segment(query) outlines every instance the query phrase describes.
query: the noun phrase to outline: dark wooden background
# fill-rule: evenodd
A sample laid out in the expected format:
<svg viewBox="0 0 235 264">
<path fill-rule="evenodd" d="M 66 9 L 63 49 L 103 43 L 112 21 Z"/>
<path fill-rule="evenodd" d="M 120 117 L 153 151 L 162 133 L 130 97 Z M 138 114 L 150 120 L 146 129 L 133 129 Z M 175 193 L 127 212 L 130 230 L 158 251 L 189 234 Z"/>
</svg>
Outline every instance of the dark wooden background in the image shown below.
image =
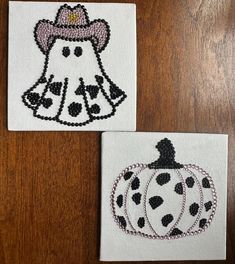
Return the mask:
<svg viewBox="0 0 235 264">
<path fill-rule="evenodd" d="M 98 263 L 100 231 L 100 156 L 101 134 L 94 132 L 7 132 L 7 31 L 8 1 L 0 0 L 0 151 L 0 264 L 81 264 Z M 224 263 L 235 263 L 235 205 L 234 177 L 235 169 L 235 0 L 163 0 L 159 1 L 142 0 L 136 1 L 137 7 L 138 55 L 138 96 L 137 131 L 213 132 L 229 134 L 228 210 L 227 249 L 227 259 Z"/>
</svg>

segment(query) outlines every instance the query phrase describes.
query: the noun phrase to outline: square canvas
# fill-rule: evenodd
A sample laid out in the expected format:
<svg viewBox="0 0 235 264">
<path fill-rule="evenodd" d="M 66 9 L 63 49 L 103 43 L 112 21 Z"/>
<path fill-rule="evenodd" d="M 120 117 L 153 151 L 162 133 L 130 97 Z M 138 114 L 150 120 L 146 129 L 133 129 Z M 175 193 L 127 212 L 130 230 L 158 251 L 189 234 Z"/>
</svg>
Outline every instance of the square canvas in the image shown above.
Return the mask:
<svg viewBox="0 0 235 264">
<path fill-rule="evenodd" d="M 226 208 L 227 186 L 227 135 L 208 134 L 162 133 L 155 133 L 107 132 L 102 134 L 102 204 L 100 261 L 132 261 L 187 260 L 221 260 L 226 258 Z"/>
<path fill-rule="evenodd" d="M 136 11 L 135 4 L 84 3 L 38 2 L 18 2 L 9 1 L 9 60 L 8 75 L 8 130 L 121 130 L 134 131 L 136 127 Z"/>
</svg>

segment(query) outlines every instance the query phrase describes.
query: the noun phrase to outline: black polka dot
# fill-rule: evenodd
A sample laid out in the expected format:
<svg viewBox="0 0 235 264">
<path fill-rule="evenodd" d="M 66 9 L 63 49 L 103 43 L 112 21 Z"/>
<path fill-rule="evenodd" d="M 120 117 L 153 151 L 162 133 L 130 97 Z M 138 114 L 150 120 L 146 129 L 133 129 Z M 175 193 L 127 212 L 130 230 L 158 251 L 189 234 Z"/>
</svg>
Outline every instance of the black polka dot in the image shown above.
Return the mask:
<svg viewBox="0 0 235 264">
<path fill-rule="evenodd" d="M 162 204 L 164 200 L 163 201 L 162 197 L 158 196 L 154 196 L 149 199 L 149 203 L 152 209 L 156 209 L 158 207 Z"/>
<path fill-rule="evenodd" d="M 100 112 L 100 106 L 97 104 L 93 104 L 90 108 L 90 112 L 94 114 L 99 114 Z"/>
<path fill-rule="evenodd" d="M 171 178 L 169 173 L 162 173 L 158 175 L 156 179 L 156 182 L 160 185 L 162 186 L 163 185 L 169 182 Z"/>
<path fill-rule="evenodd" d="M 84 87 L 81 85 L 76 89 L 75 94 L 78 95 L 83 95 L 84 93 Z"/>
<path fill-rule="evenodd" d="M 139 218 L 137 223 L 140 228 L 143 228 L 145 225 L 145 221 L 144 217 L 141 217 Z"/>
<path fill-rule="evenodd" d="M 110 96 L 112 100 L 113 98 L 113 100 L 119 97 L 123 94 L 122 90 L 120 89 L 115 85 L 111 85 L 110 88 Z"/>
<path fill-rule="evenodd" d="M 81 113 L 82 109 L 82 105 L 80 103 L 76 103 L 74 102 L 72 103 L 68 106 L 68 109 L 69 113 L 72 117 L 76 117 Z"/>
<path fill-rule="evenodd" d="M 190 205 L 189 210 L 189 211 L 192 216 L 196 216 L 198 212 L 199 208 L 199 205 L 196 203 L 194 203 Z"/>
<path fill-rule="evenodd" d="M 188 188 L 192 188 L 194 185 L 195 181 L 193 177 L 188 177 L 185 182 L 186 182 L 186 184 Z"/>
<path fill-rule="evenodd" d="M 122 227 L 126 228 L 127 224 L 125 218 L 122 216 L 117 216 L 118 220 Z"/>
<path fill-rule="evenodd" d="M 161 221 L 163 226 L 166 227 L 172 222 L 174 218 L 172 214 L 168 214 L 166 215 L 163 217 L 162 217 Z"/>
<path fill-rule="evenodd" d="M 181 234 L 183 233 L 180 229 L 176 228 L 174 228 L 170 234 L 170 236 L 182 235 Z"/>
<path fill-rule="evenodd" d="M 200 220 L 199 223 L 199 227 L 202 228 L 204 227 L 207 221 L 208 220 L 204 218 Z"/>
<path fill-rule="evenodd" d="M 119 207 L 121 208 L 123 204 L 123 195 L 119 195 L 117 198 L 116 202 Z"/>
<path fill-rule="evenodd" d="M 139 193 L 135 193 L 134 195 L 133 193 L 132 199 L 135 203 L 136 205 L 140 204 L 141 200 L 141 196 L 143 196 Z"/>
<path fill-rule="evenodd" d="M 76 47 L 74 51 L 75 56 L 80 57 L 82 55 L 82 51 L 83 52 L 81 47 Z"/>
<path fill-rule="evenodd" d="M 70 55 L 70 51 L 69 47 L 63 47 L 62 51 L 62 55 L 65 57 L 68 57 Z"/>
<path fill-rule="evenodd" d="M 140 184 L 139 178 L 138 177 L 134 177 L 136 178 L 132 181 L 131 186 L 132 190 L 137 190 L 139 188 Z"/>
<path fill-rule="evenodd" d="M 50 92 L 54 94 L 54 95 L 58 95 L 58 97 L 61 93 L 62 82 L 54 82 L 50 84 L 49 87 Z"/>
<path fill-rule="evenodd" d="M 99 87 L 94 85 L 90 85 L 86 87 L 86 91 L 89 93 L 91 99 L 93 99 L 97 98 L 98 93 L 99 91 Z"/>
<path fill-rule="evenodd" d="M 125 173 L 124 178 L 125 181 L 129 180 L 134 173 L 135 172 L 129 171 Z"/>
<path fill-rule="evenodd" d="M 176 193 L 182 195 L 183 193 L 183 187 L 182 183 L 178 183 L 175 185 L 175 189 L 174 189 Z"/>
<path fill-rule="evenodd" d="M 206 212 L 210 210 L 212 206 L 212 202 L 210 201 L 208 201 L 208 202 L 204 204 Z"/>
<path fill-rule="evenodd" d="M 47 108 L 47 109 L 51 106 L 53 102 L 51 98 L 44 98 L 43 97 L 42 102 L 43 107 Z"/>
<path fill-rule="evenodd" d="M 206 177 L 202 179 L 202 186 L 205 188 L 210 188 L 210 184 L 208 179 Z"/>
<path fill-rule="evenodd" d="M 27 98 L 32 105 L 36 105 L 38 102 L 40 97 L 38 93 L 29 93 L 27 96 Z"/>
</svg>

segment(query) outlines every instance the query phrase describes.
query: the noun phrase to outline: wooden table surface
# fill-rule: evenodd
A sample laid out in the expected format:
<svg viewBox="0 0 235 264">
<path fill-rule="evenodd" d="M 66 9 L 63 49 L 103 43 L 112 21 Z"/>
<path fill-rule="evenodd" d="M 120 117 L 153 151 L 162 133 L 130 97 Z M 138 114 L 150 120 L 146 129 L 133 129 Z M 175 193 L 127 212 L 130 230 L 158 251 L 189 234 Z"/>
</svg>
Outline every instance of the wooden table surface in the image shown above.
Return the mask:
<svg viewBox="0 0 235 264">
<path fill-rule="evenodd" d="M 0 47 L 0 137 L 0 264 L 79 264 L 98 263 L 100 231 L 100 187 L 101 173 L 100 159 L 101 133 L 92 132 L 7 132 L 7 25 L 8 1 L 0 0 L 0 32 L 1 36 Z M 234 189 L 235 169 L 235 27 L 235 0 L 164 0 L 154 1 L 140 0 L 136 1 L 137 7 L 138 59 L 138 92 L 137 131 L 209 132 L 229 134 L 228 208 L 227 249 L 227 260 L 223 263 L 235 263 L 235 193 Z"/>
</svg>

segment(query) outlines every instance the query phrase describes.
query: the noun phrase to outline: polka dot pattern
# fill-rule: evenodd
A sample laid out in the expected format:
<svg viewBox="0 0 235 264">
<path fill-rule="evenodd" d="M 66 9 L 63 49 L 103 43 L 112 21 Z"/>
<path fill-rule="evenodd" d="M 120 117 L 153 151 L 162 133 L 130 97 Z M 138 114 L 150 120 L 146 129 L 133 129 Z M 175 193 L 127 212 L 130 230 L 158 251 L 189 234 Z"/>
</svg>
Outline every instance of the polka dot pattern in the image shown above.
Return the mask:
<svg viewBox="0 0 235 264">
<path fill-rule="evenodd" d="M 143 228 L 145 225 L 145 221 L 144 217 L 141 217 L 139 218 L 137 223 L 140 228 Z"/>
<path fill-rule="evenodd" d="M 204 227 L 207 221 L 208 220 L 204 218 L 200 220 L 199 223 L 199 227 L 202 228 Z"/>
<path fill-rule="evenodd" d="M 44 107 L 48 109 L 53 103 L 52 99 L 50 98 L 43 98 L 42 101 L 43 108 Z"/>
<path fill-rule="evenodd" d="M 206 177 L 202 179 L 202 184 L 203 188 L 210 188 L 210 184 L 208 179 Z"/>
<path fill-rule="evenodd" d="M 133 190 L 137 190 L 140 186 L 140 181 L 138 177 L 134 177 L 136 178 L 132 181 L 131 185 L 131 189 Z"/>
<path fill-rule="evenodd" d="M 60 96 L 61 94 L 62 82 L 54 82 L 50 84 L 49 87 L 50 92 L 55 95 Z"/>
<path fill-rule="evenodd" d="M 142 197 L 141 193 L 135 193 L 134 195 L 133 193 L 132 199 L 136 205 L 139 205 L 141 202 L 141 195 Z"/>
<path fill-rule="evenodd" d="M 163 173 L 159 174 L 156 178 L 156 182 L 161 186 L 168 183 L 169 182 L 171 178 L 169 173 Z"/>
<path fill-rule="evenodd" d="M 189 177 L 185 179 L 187 180 L 185 182 L 188 188 L 192 188 L 194 186 L 195 182 L 194 178 L 193 177 Z"/>
<path fill-rule="evenodd" d="M 83 86 L 79 86 L 75 91 L 75 94 L 78 95 L 83 95 L 84 94 L 84 90 Z"/>
<path fill-rule="evenodd" d="M 36 93 L 32 92 L 34 93 L 29 93 L 27 96 L 27 98 L 32 105 L 36 105 L 38 102 L 40 97 L 38 93 Z"/>
<path fill-rule="evenodd" d="M 182 235 L 181 234 L 183 233 L 180 229 L 176 228 L 174 228 L 170 234 L 170 236 Z"/>
<path fill-rule="evenodd" d="M 111 85 L 110 88 L 110 96 L 112 100 L 113 100 L 121 96 L 122 94 L 123 96 L 123 93 L 121 89 L 120 89 L 115 85 Z"/>
<path fill-rule="evenodd" d="M 212 202 L 210 201 L 208 201 L 208 202 L 204 204 L 206 212 L 210 210 L 212 206 Z"/>
<path fill-rule="evenodd" d="M 123 195 L 119 195 L 117 198 L 116 202 L 119 207 L 121 208 L 123 204 Z"/>
<path fill-rule="evenodd" d="M 164 201 L 163 201 L 162 197 L 158 196 L 153 196 L 155 197 L 151 197 L 149 200 L 149 203 L 152 209 L 154 210 L 158 207 L 163 204 Z"/>
<path fill-rule="evenodd" d="M 127 229 L 131 233 L 143 236 L 158 236 L 153 238 L 159 239 L 159 235 L 163 239 L 168 238 L 177 239 L 190 234 L 199 233 L 205 230 L 209 225 L 214 213 L 215 201 L 213 196 L 214 190 L 209 176 L 203 171 L 197 169 L 190 171 L 185 164 L 185 168 L 181 170 L 169 169 L 162 169 L 154 170 L 147 167 L 146 169 L 141 166 L 137 174 L 133 168 L 127 167 L 135 172 L 125 175 L 127 171 L 121 175 L 122 182 L 127 186 L 123 190 L 122 196 L 126 199 L 120 210 L 116 204 L 116 213 L 121 217 L 119 221 L 121 225 Z M 207 187 L 206 180 L 211 184 L 210 189 L 203 187 L 203 178 Z M 115 203 L 119 198 L 119 190 L 115 196 Z M 128 179 L 132 179 L 129 182 L 125 181 L 124 176 Z M 211 212 L 212 207 L 213 211 Z"/>
<path fill-rule="evenodd" d="M 194 203 L 190 205 L 189 209 L 190 215 L 195 216 L 197 215 L 199 209 L 199 205 L 196 203 Z"/>
<path fill-rule="evenodd" d="M 123 228 L 126 228 L 127 224 L 125 218 L 122 216 L 117 216 L 117 218 L 119 222 Z"/>
<path fill-rule="evenodd" d="M 131 171 L 129 171 L 125 173 L 124 176 L 124 180 L 126 181 L 130 179 L 133 174 L 133 172 Z"/>
<path fill-rule="evenodd" d="M 95 114 L 99 114 L 101 109 L 100 110 L 100 106 L 97 104 L 93 104 L 90 109 L 91 113 Z"/>
<path fill-rule="evenodd" d="M 172 214 L 168 214 L 164 216 L 163 216 L 161 221 L 163 226 L 166 227 L 174 220 L 174 218 Z"/>
<path fill-rule="evenodd" d="M 76 117 L 81 113 L 82 109 L 82 105 L 80 103 L 76 103 L 75 102 L 71 103 L 68 107 L 68 111 L 70 115 L 70 116 L 75 117 Z"/>
<path fill-rule="evenodd" d="M 183 186 L 181 182 L 179 184 L 178 182 L 175 186 L 175 189 L 174 190 L 177 194 L 182 195 L 183 193 Z"/>
<path fill-rule="evenodd" d="M 99 94 L 99 87 L 94 85 L 90 85 L 86 87 L 86 91 L 88 92 L 91 99 L 93 99 L 97 98 L 98 92 Z"/>
</svg>

